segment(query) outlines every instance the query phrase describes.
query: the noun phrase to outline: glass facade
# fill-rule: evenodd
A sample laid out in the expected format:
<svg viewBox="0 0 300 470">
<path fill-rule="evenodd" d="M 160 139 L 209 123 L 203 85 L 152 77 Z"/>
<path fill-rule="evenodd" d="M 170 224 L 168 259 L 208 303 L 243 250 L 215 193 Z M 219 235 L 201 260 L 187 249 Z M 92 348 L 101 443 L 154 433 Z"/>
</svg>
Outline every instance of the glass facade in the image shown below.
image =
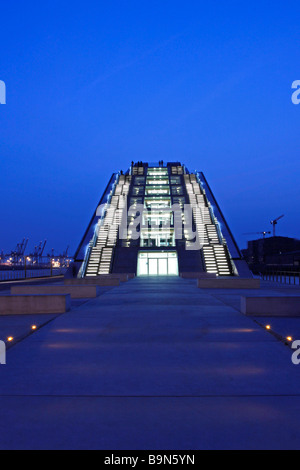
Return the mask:
<svg viewBox="0 0 300 470">
<path fill-rule="evenodd" d="M 156 168 L 149 168 L 147 173 L 144 208 L 143 221 L 141 232 L 140 246 L 149 248 L 172 247 L 176 247 L 173 223 L 173 215 L 169 208 L 171 208 L 170 183 L 168 170 L 160 167 Z"/>
</svg>

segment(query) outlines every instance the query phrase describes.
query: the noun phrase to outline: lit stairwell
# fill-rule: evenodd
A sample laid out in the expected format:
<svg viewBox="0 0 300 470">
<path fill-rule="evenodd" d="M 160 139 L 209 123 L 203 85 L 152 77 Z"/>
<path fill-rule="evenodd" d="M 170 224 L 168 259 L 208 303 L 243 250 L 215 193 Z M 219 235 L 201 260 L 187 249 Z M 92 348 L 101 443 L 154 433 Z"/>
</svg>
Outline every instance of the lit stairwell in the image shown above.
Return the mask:
<svg viewBox="0 0 300 470">
<path fill-rule="evenodd" d="M 186 188 L 193 211 L 193 215 L 200 244 L 203 245 L 202 251 L 206 270 L 209 273 L 214 273 L 221 276 L 232 275 L 232 267 L 227 252 L 227 246 L 221 238 L 218 232 L 217 226 L 217 222 L 212 213 L 204 190 L 202 190 L 195 174 L 191 174 L 189 175 L 184 175 L 184 177 Z M 191 242 L 187 242 L 187 247 L 188 247 Z"/>
<path fill-rule="evenodd" d="M 109 274 L 110 272 L 111 264 L 113 253 L 113 248 L 103 248 L 101 256 L 101 258 L 98 273 L 99 275 L 104 274 Z"/>
<path fill-rule="evenodd" d="M 126 206 L 131 180 L 131 176 L 120 175 L 118 182 L 115 187 L 112 195 L 106 209 L 104 218 L 101 219 L 97 227 L 98 233 L 95 246 L 91 250 L 85 277 L 91 277 L 110 273 L 114 251 L 119 235 L 119 229 Z"/>
<path fill-rule="evenodd" d="M 103 249 L 94 247 L 91 252 L 90 257 L 87 268 L 86 273 L 86 275 L 87 277 L 92 276 L 96 276 L 98 272 L 99 264 L 99 259 L 101 258 L 101 254 L 102 250 Z"/>
<path fill-rule="evenodd" d="M 214 248 L 211 246 L 203 246 L 203 252 L 206 268 L 207 272 L 209 273 L 213 273 L 218 274 L 218 269 L 216 260 L 214 252 Z"/>
<path fill-rule="evenodd" d="M 219 273 L 219 275 L 232 275 L 228 259 L 226 255 L 226 249 L 225 245 L 214 245 L 214 251 L 217 264 Z"/>
</svg>

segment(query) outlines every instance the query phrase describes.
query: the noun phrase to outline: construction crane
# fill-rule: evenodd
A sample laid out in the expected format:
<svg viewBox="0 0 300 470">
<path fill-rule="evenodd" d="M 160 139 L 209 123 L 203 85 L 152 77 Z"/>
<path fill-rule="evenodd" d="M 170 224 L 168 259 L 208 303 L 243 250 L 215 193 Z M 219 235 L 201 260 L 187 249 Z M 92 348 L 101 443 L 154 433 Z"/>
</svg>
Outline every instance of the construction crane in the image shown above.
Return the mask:
<svg viewBox="0 0 300 470">
<path fill-rule="evenodd" d="M 23 248 L 22 255 L 24 255 L 28 244 L 29 239 L 27 239 L 25 243 Z"/>
<path fill-rule="evenodd" d="M 10 256 L 13 258 L 13 262 L 16 263 L 18 263 L 19 262 L 21 257 L 23 257 L 27 246 L 28 242 L 29 239 L 24 238 L 22 242 L 17 244 L 16 248 L 15 250 L 11 252 Z"/>
<path fill-rule="evenodd" d="M 35 246 L 34 248 L 34 252 L 30 254 L 30 256 L 35 263 L 39 262 L 38 261 L 38 255 L 40 247 L 40 244 L 39 246 Z"/>
<path fill-rule="evenodd" d="M 53 247 L 51 250 L 51 254 L 49 253 L 48 252 L 47 256 L 49 259 L 54 258 L 54 251 L 55 251 Z"/>
<path fill-rule="evenodd" d="M 272 222 L 270 222 L 273 227 L 273 237 L 277 236 L 276 235 L 276 227 L 278 223 L 278 221 L 282 219 L 284 216 L 285 215 L 281 215 L 281 216 L 273 220 L 270 221 Z"/>
<path fill-rule="evenodd" d="M 68 245 L 64 253 L 63 254 L 61 261 L 61 266 L 65 266 L 66 264 L 67 256 L 68 258 L 69 245 Z"/>
<path fill-rule="evenodd" d="M 262 232 L 255 232 L 245 233 L 242 235 L 255 235 L 260 234 L 258 235 L 263 235 L 263 239 L 264 239 L 267 237 L 265 236 L 272 233 L 269 231 L 264 231 Z"/>
<path fill-rule="evenodd" d="M 43 245 L 40 250 L 39 257 L 42 258 L 44 252 L 47 242 L 47 240 L 45 240 Z"/>
<path fill-rule="evenodd" d="M 34 252 L 30 254 L 31 257 L 35 263 L 41 263 L 42 259 L 42 257 L 47 241 L 46 239 L 43 244 L 42 240 L 39 244 L 34 247 Z"/>
</svg>

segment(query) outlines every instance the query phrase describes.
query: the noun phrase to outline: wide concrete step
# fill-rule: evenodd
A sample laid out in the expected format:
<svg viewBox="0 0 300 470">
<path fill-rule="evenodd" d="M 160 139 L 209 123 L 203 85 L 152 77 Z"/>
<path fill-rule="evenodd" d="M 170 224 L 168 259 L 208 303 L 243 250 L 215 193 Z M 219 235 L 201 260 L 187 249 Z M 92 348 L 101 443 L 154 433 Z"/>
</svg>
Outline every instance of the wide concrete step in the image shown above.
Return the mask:
<svg viewBox="0 0 300 470">
<path fill-rule="evenodd" d="M 60 314 L 69 311 L 71 307 L 71 295 L 57 295 L 24 295 L 4 296 L 0 296 L 0 315 L 20 315 L 43 314 Z"/>
<path fill-rule="evenodd" d="M 100 295 L 100 286 L 94 285 L 72 285 L 68 286 L 64 285 L 60 286 L 54 285 L 47 285 L 43 286 L 39 285 L 40 286 L 13 286 L 11 289 L 11 295 L 42 295 L 65 294 L 69 294 L 72 299 L 95 298 Z"/>
</svg>

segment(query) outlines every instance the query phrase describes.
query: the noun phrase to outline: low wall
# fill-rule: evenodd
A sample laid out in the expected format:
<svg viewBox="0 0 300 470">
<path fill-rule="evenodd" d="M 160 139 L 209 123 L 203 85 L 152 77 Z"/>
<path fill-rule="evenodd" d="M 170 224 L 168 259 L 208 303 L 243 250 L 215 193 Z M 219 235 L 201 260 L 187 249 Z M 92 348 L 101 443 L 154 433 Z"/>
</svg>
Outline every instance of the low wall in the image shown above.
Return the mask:
<svg viewBox="0 0 300 470">
<path fill-rule="evenodd" d="M 97 278 L 102 279 L 119 279 L 121 283 L 122 282 L 127 282 L 129 278 L 127 273 L 113 273 L 111 274 L 106 274 L 98 275 Z"/>
<path fill-rule="evenodd" d="M 68 286 L 71 285 L 77 286 L 77 285 L 81 286 L 82 285 L 93 285 L 111 287 L 115 287 L 120 285 L 120 281 L 119 278 L 108 278 L 90 277 L 86 277 L 88 278 L 78 279 L 64 279 L 64 285 Z"/>
<path fill-rule="evenodd" d="M 300 316 L 300 296 L 296 297 L 285 297 L 281 296 L 275 297 L 265 296 L 267 297 L 241 297 L 241 312 L 246 315 L 253 316 L 262 316 L 291 317 L 295 317 Z"/>
<path fill-rule="evenodd" d="M 222 278 L 221 277 L 214 279 L 198 279 L 198 287 L 205 289 L 260 289 L 260 279 L 255 279 L 251 278 L 249 279 L 236 277 L 228 278 Z"/>
<path fill-rule="evenodd" d="M 179 274 L 182 278 L 189 279 L 215 279 L 217 278 L 216 274 L 203 272 L 183 272 Z"/>
<path fill-rule="evenodd" d="M 129 273 L 128 276 L 128 280 L 134 279 L 136 276 L 136 274 L 134 273 Z"/>
<path fill-rule="evenodd" d="M 40 285 L 45 284 L 56 283 L 59 281 L 64 279 L 64 276 L 55 276 L 53 277 L 43 278 L 39 278 L 31 279 L 31 278 L 24 280 L 8 281 L 0 282 L 0 291 L 4 290 L 8 290 L 11 287 L 15 285 Z"/>
<path fill-rule="evenodd" d="M 39 285 L 40 286 L 13 286 L 11 289 L 11 295 L 40 295 L 63 294 L 69 294 L 73 299 L 94 298 L 100 295 L 100 290 L 99 286 L 93 285 L 80 285 L 72 286 L 74 285 L 67 286 L 47 285 L 43 286 Z"/>
<path fill-rule="evenodd" d="M 71 299 L 70 295 L 18 295 L 16 296 L 0 296 L 0 315 L 45 314 L 60 314 L 69 311 L 71 307 Z"/>
</svg>

